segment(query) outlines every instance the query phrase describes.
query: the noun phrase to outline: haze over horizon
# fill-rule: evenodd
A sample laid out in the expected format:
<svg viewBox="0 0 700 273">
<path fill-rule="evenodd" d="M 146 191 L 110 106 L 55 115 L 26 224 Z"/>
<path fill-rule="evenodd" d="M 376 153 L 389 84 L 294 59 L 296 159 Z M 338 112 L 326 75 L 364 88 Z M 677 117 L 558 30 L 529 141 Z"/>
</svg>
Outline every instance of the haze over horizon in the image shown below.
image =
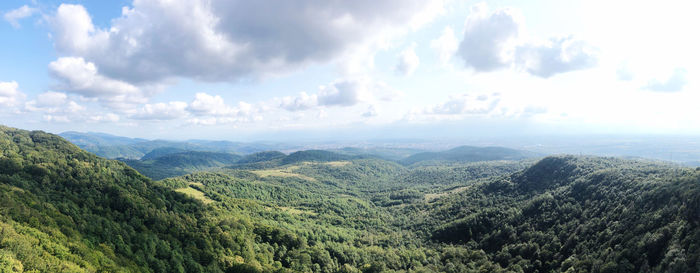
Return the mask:
<svg viewBox="0 0 700 273">
<path fill-rule="evenodd" d="M 240 141 L 318 140 L 423 139 L 598 135 L 700 135 L 700 95 L 697 91 L 699 41 L 693 37 L 693 26 L 700 25 L 694 2 L 671 1 L 660 4 L 632 1 L 537 1 L 365 1 L 314 3 L 294 2 L 281 3 L 230 1 L 29 1 L 13 0 L 0 2 L 0 36 L 4 38 L 0 50 L 0 117 L 2 125 L 53 132 L 90 131 L 153 139 L 216 139 Z"/>
</svg>

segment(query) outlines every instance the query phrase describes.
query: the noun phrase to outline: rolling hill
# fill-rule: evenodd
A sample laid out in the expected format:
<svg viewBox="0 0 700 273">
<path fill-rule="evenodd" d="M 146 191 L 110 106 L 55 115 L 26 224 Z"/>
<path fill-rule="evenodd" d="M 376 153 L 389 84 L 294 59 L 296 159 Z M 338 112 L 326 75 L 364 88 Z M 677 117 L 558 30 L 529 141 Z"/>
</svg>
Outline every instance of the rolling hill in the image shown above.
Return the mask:
<svg viewBox="0 0 700 273">
<path fill-rule="evenodd" d="M 150 180 L 119 161 L 102 159 L 85 151 L 57 136 L 38 131 L 29 132 L 0 126 L 0 145 L 1 149 L 0 168 L 0 266 L 10 265 L 14 269 L 10 272 L 140 272 L 202 272 L 207 268 L 223 270 L 232 267 L 216 259 L 225 249 L 233 250 L 227 243 L 214 238 L 232 227 L 209 221 L 205 216 L 209 213 L 199 202 L 184 195 L 154 184 Z M 216 236 L 208 229 L 216 226 L 222 230 Z"/>
<path fill-rule="evenodd" d="M 235 163 L 242 158 L 240 155 L 225 153 L 207 152 L 191 151 L 170 153 L 161 152 L 164 148 L 158 151 L 163 154 L 158 156 L 153 152 L 147 154 L 146 159 L 139 160 L 119 159 L 128 165 L 145 175 L 155 180 L 182 175 L 193 172 L 206 170 L 217 167 L 224 167 Z M 168 149 L 168 152 L 176 150 L 174 149 Z"/>
</svg>

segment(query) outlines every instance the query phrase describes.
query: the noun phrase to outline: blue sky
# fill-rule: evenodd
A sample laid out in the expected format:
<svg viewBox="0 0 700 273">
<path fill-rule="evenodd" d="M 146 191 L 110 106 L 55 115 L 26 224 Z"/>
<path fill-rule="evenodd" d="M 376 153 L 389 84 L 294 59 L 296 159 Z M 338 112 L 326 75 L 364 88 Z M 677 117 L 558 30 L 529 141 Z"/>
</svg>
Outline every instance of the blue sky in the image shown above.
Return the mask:
<svg viewBox="0 0 700 273">
<path fill-rule="evenodd" d="M 289 138 L 340 138 L 344 139 L 526 135 L 549 134 L 700 134 L 700 111 L 697 78 L 700 43 L 693 27 L 699 25 L 695 4 L 689 1 L 665 1 L 663 5 L 638 1 L 489 1 L 400 0 L 327 2 L 284 1 L 168 1 L 160 0 L 110 1 L 12 1 L 0 1 L 0 123 L 16 127 L 51 131 L 97 131 L 135 137 L 179 139 L 282 140 Z"/>
</svg>

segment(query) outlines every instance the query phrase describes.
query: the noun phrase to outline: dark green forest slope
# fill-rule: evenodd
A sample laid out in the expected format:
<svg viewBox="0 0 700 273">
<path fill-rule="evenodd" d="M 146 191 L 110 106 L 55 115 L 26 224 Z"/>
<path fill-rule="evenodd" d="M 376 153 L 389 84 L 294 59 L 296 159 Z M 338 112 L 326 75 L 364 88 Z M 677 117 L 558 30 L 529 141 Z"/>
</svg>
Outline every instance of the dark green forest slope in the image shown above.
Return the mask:
<svg viewBox="0 0 700 273">
<path fill-rule="evenodd" d="M 228 153 L 207 152 L 191 151 L 186 152 L 166 153 L 162 155 L 156 155 L 149 153 L 148 159 L 137 160 L 123 159 L 119 159 L 142 174 L 153 179 L 159 180 L 164 178 L 178 176 L 193 172 L 206 170 L 217 167 L 221 167 L 233 164 L 240 160 L 242 156 Z"/>
<path fill-rule="evenodd" d="M 698 272 L 700 264 L 700 170 L 611 158 L 557 156 L 535 161 L 496 161 L 405 166 L 376 158 L 343 157 L 316 151 L 298 154 L 286 163 L 277 152 L 247 157 L 250 165 L 195 173 L 154 182 L 119 161 L 103 159 L 86 152 L 55 135 L 0 127 L 0 272 Z"/>
</svg>

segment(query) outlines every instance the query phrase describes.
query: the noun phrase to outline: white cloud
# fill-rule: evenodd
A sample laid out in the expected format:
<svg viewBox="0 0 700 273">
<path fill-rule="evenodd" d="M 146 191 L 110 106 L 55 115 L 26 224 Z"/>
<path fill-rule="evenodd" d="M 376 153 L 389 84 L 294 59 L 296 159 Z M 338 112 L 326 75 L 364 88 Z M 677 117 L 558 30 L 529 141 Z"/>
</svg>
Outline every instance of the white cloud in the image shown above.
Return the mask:
<svg viewBox="0 0 700 273">
<path fill-rule="evenodd" d="M 53 114 L 59 113 L 64 114 L 74 114 L 85 110 L 86 108 L 80 105 L 74 101 L 69 99 L 67 94 L 60 92 L 49 91 L 37 95 L 35 99 L 25 103 L 25 110 L 32 112 L 41 112 Z"/>
<path fill-rule="evenodd" d="M 37 10 L 34 8 L 30 7 L 26 5 L 23 5 L 22 7 L 6 12 L 3 16 L 4 19 L 11 24 L 14 28 L 18 28 L 20 27 L 19 20 L 29 17 L 34 14 Z"/>
<path fill-rule="evenodd" d="M 449 96 L 446 101 L 439 103 L 411 109 L 403 118 L 406 121 L 414 121 L 423 122 L 427 121 L 464 120 L 473 118 L 484 119 L 524 119 L 539 118 L 550 112 L 549 108 L 541 104 L 524 101 L 516 96 L 510 95 L 503 95 L 500 93 L 463 93 Z"/>
<path fill-rule="evenodd" d="M 544 78 L 548 78 L 556 74 L 593 67 L 598 63 L 597 50 L 592 47 L 582 40 L 577 40 L 572 37 L 564 37 L 562 38 L 554 38 L 542 44 L 527 44 L 516 47 L 516 65 L 533 75 Z"/>
<path fill-rule="evenodd" d="M 89 122 L 96 123 L 119 122 L 120 118 L 119 116 L 113 113 L 106 113 L 108 114 L 94 115 L 90 116 L 88 119 Z"/>
<path fill-rule="evenodd" d="M 328 106 L 351 106 L 363 101 L 367 101 L 371 99 L 371 90 L 363 82 L 347 80 L 338 81 L 326 86 L 321 86 L 318 93 L 318 97 L 319 105 Z"/>
<path fill-rule="evenodd" d="M 235 106 L 228 106 L 219 95 L 213 96 L 206 93 L 197 93 L 194 100 L 188 105 L 184 109 L 197 117 L 187 119 L 187 123 L 197 125 L 211 125 L 249 122 L 262 120 L 262 116 L 259 114 L 262 107 L 241 101 Z"/>
<path fill-rule="evenodd" d="M 296 97 L 289 96 L 281 98 L 272 99 L 279 107 L 288 111 L 303 111 L 318 107 L 347 107 L 354 106 L 361 103 L 369 103 L 379 101 L 392 101 L 397 99 L 404 94 L 390 87 L 386 83 L 374 80 L 368 77 L 359 77 L 355 78 L 345 79 L 335 81 L 327 85 L 320 86 L 317 94 L 309 94 L 302 92 Z"/>
<path fill-rule="evenodd" d="M 419 57 L 416 54 L 414 49 L 415 47 L 415 43 L 408 48 L 401 52 L 399 57 L 399 61 L 395 68 L 396 71 L 402 75 L 407 76 L 411 75 L 416 70 L 420 63 Z"/>
<path fill-rule="evenodd" d="M 199 116 L 224 116 L 233 114 L 235 111 L 234 109 L 225 104 L 224 100 L 219 95 L 213 96 L 206 93 L 195 93 L 195 99 L 185 108 L 190 112 Z"/>
<path fill-rule="evenodd" d="M 677 92 L 682 90 L 688 82 L 687 77 L 687 70 L 682 68 L 676 68 L 670 76 L 665 80 L 652 79 L 644 88 L 652 91 L 663 92 Z"/>
<path fill-rule="evenodd" d="M 469 15 L 466 20 L 463 38 L 459 46 L 458 53 L 464 62 L 465 66 L 473 69 L 477 72 L 487 72 L 510 67 L 517 67 L 535 76 L 547 78 L 557 74 L 594 67 L 598 62 L 598 52 L 595 48 L 584 41 L 575 39 L 571 36 L 560 38 L 553 38 L 543 41 L 533 37 L 520 37 L 524 29 L 523 19 L 517 10 L 506 8 L 490 12 L 486 4 L 482 3 L 472 7 Z"/>
<path fill-rule="evenodd" d="M 57 115 L 47 114 L 43 116 L 44 120 L 44 121 L 48 122 L 65 123 L 71 122 L 71 121 L 67 116 L 63 115 Z"/>
<path fill-rule="evenodd" d="M 437 52 L 440 60 L 442 64 L 447 64 L 450 60 L 456 53 L 459 45 L 459 42 L 455 36 L 454 31 L 451 27 L 448 26 L 444 28 L 440 37 L 436 39 L 431 41 L 430 47 Z"/>
<path fill-rule="evenodd" d="M 186 108 L 188 107 L 188 104 L 184 102 L 174 101 L 172 102 L 164 103 L 146 104 L 135 114 L 129 117 L 133 119 L 150 120 L 169 120 L 181 118 L 187 116 Z"/>
<path fill-rule="evenodd" d="M 0 105 L 8 107 L 14 106 L 18 104 L 20 100 L 24 99 L 25 95 L 18 90 L 19 86 L 17 82 L 14 81 L 10 82 L 0 82 Z"/>
<path fill-rule="evenodd" d="M 473 6 L 470 11 L 470 15 L 466 19 L 463 38 L 459 46 L 458 53 L 462 58 L 466 66 L 470 67 L 479 72 L 486 72 L 491 71 L 509 66 L 513 58 L 513 47 L 517 40 L 521 28 L 522 20 L 515 10 L 511 9 L 501 9 L 494 12 L 490 13 L 486 4 L 482 3 Z"/>
<path fill-rule="evenodd" d="M 394 100 L 402 94 L 382 82 L 376 81 L 366 77 L 362 78 L 346 79 L 334 82 L 329 85 L 320 87 L 318 94 L 318 104 L 324 106 L 352 106 L 362 102 L 371 102 L 377 100 L 389 101 Z"/>
<path fill-rule="evenodd" d="M 81 57 L 98 67 L 107 77 L 126 81 L 134 84 L 140 82 L 156 82 L 173 77 L 183 77 L 214 81 L 227 81 L 283 73 L 315 63 L 323 63 L 346 56 L 370 43 L 375 44 L 386 36 L 387 31 L 395 29 L 406 29 L 406 25 L 416 27 L 429 21 L 443 10 L 443 0 L 401 0 L 322 2 L 304 2 L 205 0 L 181 1 L 158 0 L 150 1 L 135 0 L 130 8 L 124 8 L 121 17 L 112 20 L 110 28 L 102 29 L 94 26 L 87 11 L 80 5 L 62 4 L 49 20 L 57 50 L 62 54 Z M 374 54 L 371 50 L 364 55 Z"/>
<path fill-rule="evenodd" d="M 100 74 L 95 64 L 86 61 L 81 57 L 62 57 L 57 60 L 50 63 L 49 66 L 50 73 L 62 83 L 57 86 L 58 89 L 77 94 L 89 98 L 96 98 L 98 101 L 111 108 L 124 110 L 133 107 L 137 104 L 146 103 L 147 97 L 140 88 L 126 82 L 109 78 Z"/>
</svg>

